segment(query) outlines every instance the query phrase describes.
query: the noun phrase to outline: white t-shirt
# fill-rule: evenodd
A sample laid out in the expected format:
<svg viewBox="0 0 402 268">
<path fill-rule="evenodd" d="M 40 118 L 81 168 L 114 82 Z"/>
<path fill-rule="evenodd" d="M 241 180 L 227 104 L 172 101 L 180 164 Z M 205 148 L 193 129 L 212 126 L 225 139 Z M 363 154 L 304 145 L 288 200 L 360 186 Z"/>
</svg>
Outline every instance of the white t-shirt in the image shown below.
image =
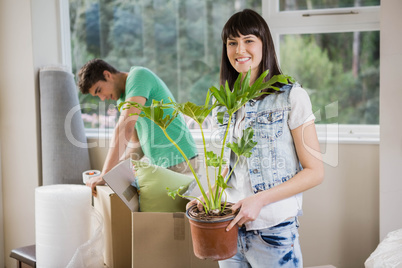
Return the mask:
<svg viewBox="0 0 402 268">
<path fill-rule="evenodd" d="M 276 225 L 289 218 L 294 217 L 300 214 L 302 209 L 302 192 L 296 195 L 267 205 L 262 208 L 259 215 L 256 220 L 245 224 L 247 230 L 255 230 L 268 228 Z M 289 115 L 288 125 L 291 130 L 295 129 L 305 123 L 315 119 L 312 109 L 311 101 L 306 91 L 298 85 L 290 91 L 289 97 L 291 108 Z M 248 171 L 247 159 L 242 156 L 234 170 L 231 178 L 228 184 L 231 188 L 226 189 L 227 196 L 227 200 L 235 203 L 245 198 L 254 194 L 251 186 L 250 177 Z M 244 127 L 245 108 L 243 107 L 238 110 L 233 134 L 235 138 L 240 138 Z M 233 167 L 237 157 L 233 152 L 231 155 L 231 166 Z"/>
</svg>

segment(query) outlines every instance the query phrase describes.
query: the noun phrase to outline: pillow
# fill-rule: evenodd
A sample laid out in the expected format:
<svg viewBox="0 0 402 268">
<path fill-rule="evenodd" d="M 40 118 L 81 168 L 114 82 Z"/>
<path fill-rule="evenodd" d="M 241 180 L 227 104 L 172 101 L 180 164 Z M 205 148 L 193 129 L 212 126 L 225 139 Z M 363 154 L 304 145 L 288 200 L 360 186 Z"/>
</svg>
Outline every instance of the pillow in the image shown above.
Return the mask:
<svg viewBox="0 0 402 268">
<path fill-rule="evenodd" d="M 195 186 L 196 182 L 194 178 L 159 166 L 152 165 L 148 163 L 140 161 L 132 161 L 134 166 L 135 174 L 138 180 L 136 183 L 139 196 L 140 212 L 184 212 L 186 209 L 186 204 L 190 201 L 178 196 L 174 199 L 168 195 L 167 186 L 170 190 L 174 190 L 184 185 L 184 189 L 179 193 L 182 194 L 189 191 Z"/>
</svg>

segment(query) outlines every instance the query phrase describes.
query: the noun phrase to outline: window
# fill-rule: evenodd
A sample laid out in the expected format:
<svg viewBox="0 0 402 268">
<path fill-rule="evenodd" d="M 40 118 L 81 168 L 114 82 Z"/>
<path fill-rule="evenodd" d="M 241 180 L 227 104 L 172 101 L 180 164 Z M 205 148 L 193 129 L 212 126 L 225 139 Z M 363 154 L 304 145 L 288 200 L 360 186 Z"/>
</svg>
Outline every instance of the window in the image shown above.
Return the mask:
<svg viewBox="0 0 402 268">
<path fill-rule="evenodd" d="M 325 9 L 346 8 L 356 7 L 371 6 L 377 6 L 380 4 L 380 0 L 325 0 L 327 1 L 319 0 L 280 0 L 279 3 L 280 8 L 278 9 L 281 11 L 307 10 L 320 9 Z"/>
<path fill-rule="evenodd" d="M 164 80 L 178 101 L 188 100 L 199 103 L 203 100 L 208 87 L 219 84 L 219 68 L 221 53 L 220 31 L 227 20 L 234 12 L 250 7 L 264 16 L 272 32 L 283 71 L 295 77 L 309 92 L 319 129 L 334 129 L 327 124 L 338 124 L 337 131 L 351 138 L 379 137 L 379 26 L 380 0 L 278 0 L 274 1 L 248 0 L 215 1 L 179 0 L 114 1 L 96 0 L 69 0 L 72 68 L 74 73 L 88 60 L 97 57 L 103 58 L 122 71 L 128 71 L 131 66 L 138 65 L 150 68 Z M 90 95 L 79 96 L 86 128 L 113 128 L 119 114 L 113 102 L 101 103 Z M 190 127 L 194 126 L 188 121 Z"/>
<path fill-rule="evenodd" d="M 72 67 L 73 73 L 77 72 L 84 63 L 93 58 L 101 58 L 108 62 L 121 71 L 128 71 L 131 66 L 143 66 L 149 68 L 162 78 L 172 92 L 178 102 L 189 100 L 198 104 L 202 104 L 208 88 L 214 85 L 219 85 L 219 70 L 221 54 L 221 29 L 229 17 L 234 13 L 245 8 L 252 8 L 261 14 L 261 0 L 255 0 L 207 0 L 203 1 L 195 0 L 150 0 L 142 1 L 69 0 L 71 39 Z M 86 128 L 113 128 L 118 117 L 118 113 L 113 102 L 98 103 L 100 99 L 78 93 Z M 192 127 L 191 121 L 188 126 Z"/>
<path fill-rule="evenodd" d="M 302 83 L 303 87 L 308 91 L 312 102 L 314 111 L 321 110 L 316 122 L 322 124 L 334 123 L 345 124 L 379 124 L 379 31 L 360 32 L 353 32 L 314 34 L 280 35 L 280 52 L 283 71 L 293 76 Z M 326 112 L 326 106 L 333 103 L 337 103 L 339 111 L 334 118 Z"/>
<path fill-rule="evenodd" d="M 263 14 L 270 26 L 283 72 L 295 77 L 309 93 L 316 118 L 318 132 L 328 137 L 333 137 L 339 141 L 343 139 L 372 141 L 374 135 L 378 141 L 379 131 L 379 36 L 380 0 L 330 0 L 326 1 L 310 0 L 279 0 L 269 1 L 263 6 Z"/>
</svg>

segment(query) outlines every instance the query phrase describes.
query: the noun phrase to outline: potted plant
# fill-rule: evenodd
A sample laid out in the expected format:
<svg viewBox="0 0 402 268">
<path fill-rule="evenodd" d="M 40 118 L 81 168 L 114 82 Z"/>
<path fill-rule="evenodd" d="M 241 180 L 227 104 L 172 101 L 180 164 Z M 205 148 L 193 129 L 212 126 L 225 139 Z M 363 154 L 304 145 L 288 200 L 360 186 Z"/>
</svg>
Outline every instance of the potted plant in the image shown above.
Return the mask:
<svg viewBox="0 0 402 268">
<path fill-rule="evenodd" d="M 203 205 L 203 211 L 198 211 L 197 206 L 193 206 L 188 209 L 186 214 L 190 221 L 195 255 L 202 259 L 224 260 L 231 257 L 237 253 L 237 228 L 232 228 L 229 232 L 225 230 L 230 221 L 235 217 L 236 212 L 232 212 L 224 197 L 225 189 L 228 189 L 227 181 L 234 169 L 228 174 L 222 175 L 222 169 L 226 164 L 223 154 L 225 146 L 230 148 L 237 156 L 236 166 L 239 160 L 240 156 L 251 157 L 251 150 L 258 144 L 253 141 L 254 130 L 250 127 L 244 130 L 242 138 L 237 140 L 237 142 L 227 143 L 227 139 L 230 125 L 228 122 L 222 141 L 220 156 L 211 151 L 207 151 L 206 141 L 202 125 L 214 108 L 222 106 L 224 111 L 217 113 L 217 120 L 223 124 L 225 113 L 230 123 L 235 112 L 249 101 L 269 92 L 262 92 L 263 89 L 280 90 L 275 85 L 279 83 L 286 84 L 294 79 L 285 75 L 275 75 L 269 81 L 263 82 L 269 71 L 267 70 L 250 86 L 250 70 L 244 77 L 240 73 L 231 91 L 227 82 L 219 88 L 212 87 L 208 90 L 204 105 L 197 105 L 191 102 L 179 103 L 171 101 L 167 103 L 160 101 L 155 101 L 149 106 L 145 106 L 132 102 L 124 102 L 120 104 L 119 109 L 126 105 L 124 109 L 134 106 L 141 111 L 139 116 L 148 118 L 161 128 L 167 138 L 180 152 L 188 164 L 200 190 L 202 198 L 191 196 L 184 196 L 180 194 L 182 187 L 172 190 L 168 189 L 168 193 L 173 199 L 177 196 L 198 199 Z M 208 191 L 204 189 L 199 177 L 188 159 L 181 149 L 166 131 L 170 124 L 180 113 L 193 119 L 199 126 L 203 142 L 205 167 Z M 174 109 L 171 115 L 163 113 L 167 109 Z M 213 175 L 209 171 L 210 167 L 214 170 Z M 215 102 L 209 104 L 212 96 Z M 225 234 L 226 238 L 218 237 Z M 204 221 L 208 227 L 203 227 Z M 200 234 L 200 238 L 194 237 Z M 220 228 L 215 231 L 215 227 Z M 221 254 L 221 250 L 226 251 Z M 210 239 L 216 240 L 211 242 Z"/>
</svg>

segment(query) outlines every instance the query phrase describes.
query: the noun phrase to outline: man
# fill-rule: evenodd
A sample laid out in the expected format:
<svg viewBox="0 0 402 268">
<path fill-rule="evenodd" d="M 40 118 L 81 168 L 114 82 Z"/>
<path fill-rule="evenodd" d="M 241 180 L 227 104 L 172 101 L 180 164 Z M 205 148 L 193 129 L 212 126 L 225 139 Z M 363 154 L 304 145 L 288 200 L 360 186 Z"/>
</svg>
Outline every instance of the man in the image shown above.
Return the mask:
<svg viewBox="0 0 402 268">
<path fill-rule="evenodd" d="M 85 184 L 92 188 L 92 194 L 96 195 L 96 185 L 102 185 L 106 182 L 101 178 L 117 164 L 128 157 L 137 160 L 145 155 L 153 164 L 171 169 L 177 172 L 188 172 L 189 170 L 182 155 L 165 136 L 161 129 L 150 120 L 137 115 L 129 116 L 140 112 L 137 108 L 133 107 L 127 109 L 121 109 L 121 114 L 113 135 L 108 153 L 100 176 L 92 178 Z M 169 102 L 168 98 L 175 99 L 166 85 L 161 79 L 148 69 L 136 66 L 131 68 L 129 72 L 122 72 L 100 59 L 93 59 L 85 64 L 78 73 L 78 87 L 83 94 L 88 94 L 99 97 L 103 102 L 106 98 L 116 100 L 118 104 L 125 101 L 135 102 L 139 104 L 148 106 L 155 100 Z M 176 142 L 194 165 L 197 155 L 194 141 L 181 115 L 175 119 L 167 129 L 168 133 Z M 165 111 L 171 114 L 172 111 Z"/>
</svg>

